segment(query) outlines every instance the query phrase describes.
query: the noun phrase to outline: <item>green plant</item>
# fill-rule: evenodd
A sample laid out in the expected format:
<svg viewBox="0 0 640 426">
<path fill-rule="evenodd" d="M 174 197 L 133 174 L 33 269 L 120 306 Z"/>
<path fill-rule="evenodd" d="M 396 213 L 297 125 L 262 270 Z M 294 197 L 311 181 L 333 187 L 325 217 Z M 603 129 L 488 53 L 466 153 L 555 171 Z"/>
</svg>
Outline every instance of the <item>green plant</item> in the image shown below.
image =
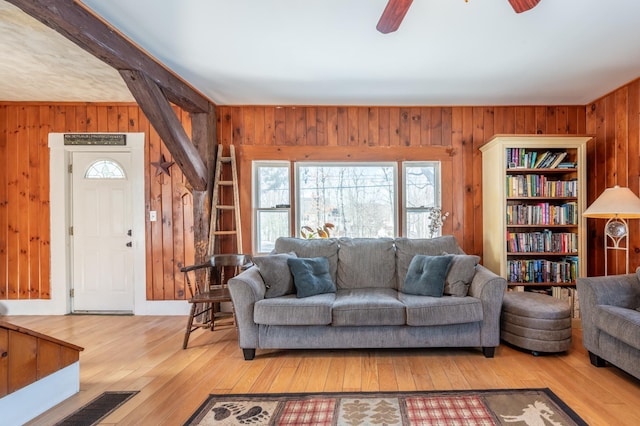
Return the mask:
<svg viewBox="0 0 640 426">
<path fill-rule="evenodd" d="M 301 234 L 302 238 L 308 239 L 323 238 L 330 238 L 330 232 L 336 227 L 331 223 L 325 223 L 322 227 L 318 227 L 314 229 L 309 226 L 303 226 L 301 229 Z"/>
</svg>

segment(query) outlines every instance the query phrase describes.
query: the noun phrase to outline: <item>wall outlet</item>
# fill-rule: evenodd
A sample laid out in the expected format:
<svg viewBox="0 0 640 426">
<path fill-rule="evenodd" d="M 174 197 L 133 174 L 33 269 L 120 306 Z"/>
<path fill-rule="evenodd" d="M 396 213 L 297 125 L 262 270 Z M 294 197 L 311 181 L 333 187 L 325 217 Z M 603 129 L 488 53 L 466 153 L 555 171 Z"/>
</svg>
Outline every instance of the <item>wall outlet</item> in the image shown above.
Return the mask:
<svg viewBox="0 0 640 426">
<path fill-rule="evenodd" d="M 157 221 L 157 212 L 155 211 L 149 211 L 149 220 L 150 222 L 154 222 Z"/>
</svg>

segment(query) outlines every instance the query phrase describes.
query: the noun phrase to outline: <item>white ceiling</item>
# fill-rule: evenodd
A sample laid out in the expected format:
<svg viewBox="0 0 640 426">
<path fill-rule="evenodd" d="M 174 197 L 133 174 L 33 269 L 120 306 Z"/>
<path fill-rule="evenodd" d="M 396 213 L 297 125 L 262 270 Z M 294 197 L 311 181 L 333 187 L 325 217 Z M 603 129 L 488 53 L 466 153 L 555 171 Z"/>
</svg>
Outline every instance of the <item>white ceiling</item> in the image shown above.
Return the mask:
<svg viewBox="0 0 640 426">
<path fill-rule="evenodd" d="M 506 0 L 415 0 L 398 31 L 384 36 L 374 28 L 388 0 L 82 0 L 91 9 L 217 104 L 316 105 L 583 105 L 640 76 L 640 0 L 541 0 L 536 8 L 517 15 Z M 133 100 L 117 73 L 4 1 L 0 1 L 0 100 L 83 101 L 126 101 Z"/>
</svg>

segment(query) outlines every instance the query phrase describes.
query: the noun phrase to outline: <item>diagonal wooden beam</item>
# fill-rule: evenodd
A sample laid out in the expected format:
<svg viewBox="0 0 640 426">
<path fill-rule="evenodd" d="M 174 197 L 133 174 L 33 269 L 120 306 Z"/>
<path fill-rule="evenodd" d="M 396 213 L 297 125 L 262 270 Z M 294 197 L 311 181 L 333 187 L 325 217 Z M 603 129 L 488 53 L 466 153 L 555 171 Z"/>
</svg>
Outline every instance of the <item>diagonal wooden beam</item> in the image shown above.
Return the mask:
<svg viewBox="0 0 640 426">
<path fill-rule="evenodd" d="M 209 109 L 209 100 L 155 60 L 133 43 L 96 16 L 84 6 L 73 0 L 6 0 L 28 14 L 61 34 L 91 54 L 118 70 L 139 70 L 148 75 L 156 84 L 160 86 L 170 101 L 188 112 L 208 113 Z"/>
<path fill-rule="evenodd" d="M 198 151 L 189 138 L 171 105 L 158 85 L 143 72 L 136 70 L 119 70 L 121 75 L 140 107 L 160 136 L 171 154 L 194 190 L 205 191 L 209 180 L 209 172 Z"/>
</svg>

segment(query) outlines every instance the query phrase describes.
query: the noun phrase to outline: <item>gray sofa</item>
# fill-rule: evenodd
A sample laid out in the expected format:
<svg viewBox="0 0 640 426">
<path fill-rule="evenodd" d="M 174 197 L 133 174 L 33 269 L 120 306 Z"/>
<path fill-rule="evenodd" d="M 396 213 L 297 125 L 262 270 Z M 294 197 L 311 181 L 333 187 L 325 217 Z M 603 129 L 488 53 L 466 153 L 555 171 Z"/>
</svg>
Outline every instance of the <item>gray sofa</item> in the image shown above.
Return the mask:
<svg viewBox="0 0 640 426">
<path fill-rule="evenodd" d="M 628 274 L 594 277 L 578 278 L 577 287 L 579 299 L 583 334 L 583 345 L 588 350 L 591 363 L 598 367 L 603 367 L 608 362 L 640 379 L 640 267 L 635 274 Z"/>
<path fill-rule="evenodd" d="M 506 285 L 505 279 L 477 264 L 478 256 L 465 256 L 453 236 L 445 236 L 432 239 L 381 238 L 373 239 L 313 239 L 281 238 L 277 240 L 272 255 L 254 258 L 256 265 L 233 278 L 228 282 L 235 311 L 240 346 L 246 360 L 254 359 L 256 349 L 328 349 L 351 348 L 450 347 L 480 347 L 486 357 L 492 357 L 500 339 L 500 313 Z M 403 285 L 413 257 L 418 254 L 433 256 L 456 254 L 447 275 L 445 291 L 454 294 L 440 297 L 406 294 Z M 296 296 L 295 282 L 281 286 L 292 278 L 285 261 L 289 256 L 300 258 L 327 258 L 331 279 L 335 285 L 335 291 L 300 298 Z M 469 269 L 469 258 L 475 259 Z"/>
</svg>

